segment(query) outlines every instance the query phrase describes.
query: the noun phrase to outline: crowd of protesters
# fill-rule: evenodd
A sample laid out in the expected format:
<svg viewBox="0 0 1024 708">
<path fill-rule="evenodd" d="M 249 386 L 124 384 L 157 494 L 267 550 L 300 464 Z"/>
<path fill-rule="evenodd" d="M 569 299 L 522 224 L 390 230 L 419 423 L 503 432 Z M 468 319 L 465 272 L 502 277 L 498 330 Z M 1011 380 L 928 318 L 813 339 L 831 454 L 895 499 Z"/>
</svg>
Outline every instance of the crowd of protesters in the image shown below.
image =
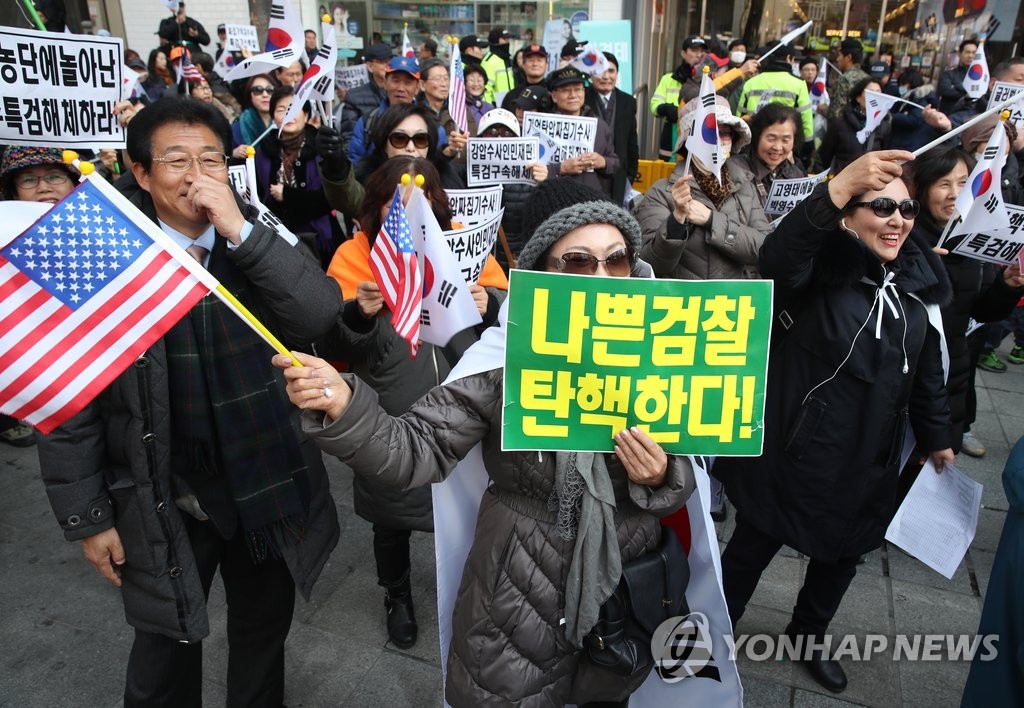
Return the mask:
<svg viewBox="0 0 1024 708">
<path fill-rule="evenodd" d="M 229 705 L 281 705 L 284 698 L 284 650 L 297 588 L 306 598 L 339 536 L 321 451 L 337 456 L 354 468 L 355 513 L 373 525 L 372 549 L 390 641 L 406 649 L 418 640 L 409 534 L 434 529 L 428 482 L 441 480 L 479 442 L 493 485 L 484 501 L 454 615 L 445 694 L 452 705 L 625 705 L 651 664 L 615 672 L 585 646 L 618 565 L 658 546 L 658 518 L 680 509 L 696 486 L 690 458 L 669 454 L 638 428 L 618 434 L 616 454 L 506 453 L 501 450 L 501 363 L 440 384 L 498 321 L 511 268 L 693 280 L 771 278 L 777 292 L 761 457 L 720 459 L 713 470 L 711 515 L 720 522 L 732 501 L 738 521 L 721 563 L 730 619 L 737 624 L 765 568 L 783 543 L 809 556 L 809 568 L 785 634 L 816 641 L 825 634 L 863 555 L 877 546 L 908 485 L 929 457 L 938 471 L 958 454 L 987 454 L 971 427 L 976 415 L 975 370 L 1006 371 L 995 349 L 1011 328 L 1017 340 L 1007 362 L 1024 365 L 1024 284 L 1019 267 L 996 268 L 942 249 L 954 202 L 993 132 L 1006 130 L 1008 153 L 1001 186 L 1005 203 L 1022 204 L 1024 136 L 994 116 L 915 160 L 911 152 L 986 110 L 989 95 L 970 99 L 962 83 L 978 44 L 968 38 L 936 87 L 916 68 L 897 69 L 886 51 L 868 61 L 858 40 L 842 40 L 827 57 L 804 57 L 795 47 L 685 39 L 678 64 L 661 78 L 647 108 L 616 87 L 618 59 L 606 51 L 607 71 L 591 77 L 573 62 L 586 43 L 570 39 L 557 59 L 532 41 L 510 55 L 512 34 L 503 27 L 461 38 L 468 129 L 460 132 L 448 104 L 450 70 L 435 42 L 425 42 L 416 60 L 377 42 L 363 50 L 369 83 L 340 93 L 329 121 L 307 102 L 285 122 L 316 42 L 310 29 L 303 61 L 228 83 L 213 70 L 227 38 L 221 24 L 218 45 L 182 5 L 157 31 L 161 44 L 146 55 L 127 50 L 124 64 L 139 75 L 138 96 L 117 106 L 128 148 L 94 155 L 99 172 L 282 334 L 296 358 L 263 356 L 263 344 L 212 297 L 205 299 L 79 415 L 47 436 L 5 417 L 0 440 L 19 447 L 38 443 L 44 483 L 66 538 L 77 540 L 102 576 L 121 588 L 134 634 L 124 705 L 194 705 L 201 701 L 202 639 L 209 631 L 204 602 L 218 567 L 229 599 Z M 443 347 L 423 344 L 412 359 L 390 321 L 370 264 L 371 249 L 402 175 L 424 176 L 426 198 L 442 229 L 456 229 L 445 190 L 466 189 L 466 141 L 522 136 L 526 111 L 597 119 L 594 150 L 526 167 L 535 184 L 504 186 L 501 239 L 470 292 L 483 322 Z M 54 203 L 71 193 L 78 174 L 54 149 L 8 146 L 0 164 L 3 198 Z M 714 85 L 717 138 L 725 159 L 720 174 L 687 149 L 705 68 Z M 228 166 L 244 161 L 254 147 L 257 196 L 300 241 L 290 248 L 229 187 Z M 764 211 L 774 182 L 825 171 L 833 177 L 774 225 Z M 660 129 L 659 158 L 677 163 L 673 173 L 637 195 L 639 120 Z M 802 661 L 822 687 L 842 692 L 848 679 L 823 649 Z M 865 141 L 865 98 L 871 90 L 903 99 Z M 995 65 L 991 80 L 1024 85 L 1024 58 Z M 825 61 L 831 62 L 829 101 L 811 102 Z M 909 424 L 918 444 L 900 479 L 903 436 Z M 179 77 L 184 59 L 202 76 Z M 970 319 L 989 325 L 969 334 Z"/>
</svg>

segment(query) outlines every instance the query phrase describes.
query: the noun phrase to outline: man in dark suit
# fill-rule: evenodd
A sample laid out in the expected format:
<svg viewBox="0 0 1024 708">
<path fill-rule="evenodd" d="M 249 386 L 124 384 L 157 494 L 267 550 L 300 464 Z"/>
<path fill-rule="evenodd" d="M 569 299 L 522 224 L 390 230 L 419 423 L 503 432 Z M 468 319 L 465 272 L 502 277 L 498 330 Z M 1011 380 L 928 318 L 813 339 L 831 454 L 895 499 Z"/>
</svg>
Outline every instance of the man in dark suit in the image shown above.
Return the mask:
<svg viewBox="0 0 1024 708">
<path fill-rule="evenodd" d="M 611 128 L 615 152 L 622 159 L 621 168 L 612 176 L 611 195 L 615 203 L 622 203 L 628 184 L 632 182 L 637 173 L 639 154 L 637 123 L 637 102 L 633 96 L 616 88 L 618 73 L 618 63 L 616 57 L 608 52 L 603 52 L 609 63 L 609 68 L 604 74 L 592 76 L 592 85 L 586 90 L 586 103 L 591 109 L 594 115 L 601 117 Z"/>
</svg>

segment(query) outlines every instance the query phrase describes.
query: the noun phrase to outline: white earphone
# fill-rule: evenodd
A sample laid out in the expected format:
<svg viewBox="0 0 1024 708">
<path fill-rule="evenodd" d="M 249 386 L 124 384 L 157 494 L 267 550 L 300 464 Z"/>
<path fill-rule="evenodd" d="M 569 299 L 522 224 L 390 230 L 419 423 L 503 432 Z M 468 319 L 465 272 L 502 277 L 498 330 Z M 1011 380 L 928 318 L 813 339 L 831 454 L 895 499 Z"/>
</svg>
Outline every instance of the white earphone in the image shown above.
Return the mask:
<svg viewBox="0 0 1024 708">
<path fill-rule="evenodd" d="M 852 229 L 846 224 L 845 217 L 840 220 L 839 224 L 842 229 L 851 235 L 858 240 L 860 240 L 860 238 L 856 231 Z"/>
</svg>

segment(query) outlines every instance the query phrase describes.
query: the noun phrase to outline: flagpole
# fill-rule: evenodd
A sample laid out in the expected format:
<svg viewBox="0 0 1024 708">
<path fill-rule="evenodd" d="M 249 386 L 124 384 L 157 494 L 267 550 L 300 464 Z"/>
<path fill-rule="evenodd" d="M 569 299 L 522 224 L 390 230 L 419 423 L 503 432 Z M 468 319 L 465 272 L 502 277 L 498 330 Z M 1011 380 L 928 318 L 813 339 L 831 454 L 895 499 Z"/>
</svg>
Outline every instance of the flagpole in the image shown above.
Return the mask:
<svg viewBox="0 0 1024 708">
<path fill-rule="evenodd" d="M 792 31 L 781 38 L 778 44 L 763 55 L 757 60 L 763 63 L 765 59 L 782 46 L 786 45 L 793 40 L 808 31 L 813 24 L 813 21 L 809 21 L 803 25 L 803 26 Z"/>
<path fill-rule="evenodd" d="M 218 280 L 197 261 L 158 228 L 146 219 L 145 223 L 134 222 L 156 243 L 169 253 L 181 267 L 186 270 L 238 315 L 272 347 L 281 354 L 290 357 L 291 353 L 254 315 L 220 284 Z M 64 157 L 65 163 L 77 165 L 84 176 L 82 181 L 88 181 L 107 198 L 128 215 L 138 209 L 102 178 L 93 177 L 94 167 L 90 162 L 77 160 L 77 153 L 65 150 Z"/>
<path fill-rule="evenodd" d="M 942 247 L 945 242 L 949 237 L 953 229 L 960 218 L 960 214 L 955 209 L 947 223 L 935 247 Z"/>
<path fill-rule="evenodd" d="M 272 124 L 272 125 L 265 130 L 249 147 L 254 147 L 265 137 L 273 130 L 278 126 Z"/>
<path fill-rule="evenodd" d="M 949 139 L 954 136 L 959 134 L 968 128 L 997 113 L 1007 109 L 1013 104 L 1021 100 L 1021 95 L 1016 95 L 1008 98 L 1004 101 L 943 135 L 913 152 L 915 158 Z"/>
<path fill-rule="evenodd" d="M 42 21 L 34 7 L 34 3 L 29 0 L 22 0 L 22 2 L 32 20 L 40 31 L 48 31 L 45 25 Z"/>
</svg>

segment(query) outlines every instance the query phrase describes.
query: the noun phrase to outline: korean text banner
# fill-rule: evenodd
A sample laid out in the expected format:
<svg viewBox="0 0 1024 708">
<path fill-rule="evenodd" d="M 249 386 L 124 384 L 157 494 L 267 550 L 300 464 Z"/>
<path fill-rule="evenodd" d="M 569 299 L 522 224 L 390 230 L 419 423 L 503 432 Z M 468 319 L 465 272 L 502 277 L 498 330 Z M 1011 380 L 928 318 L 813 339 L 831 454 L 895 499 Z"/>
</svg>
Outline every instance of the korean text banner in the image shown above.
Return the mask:
<svg viewBox="0 0 1024 708">
<path fill-rule="evenodd" d="M 81 146 L 92 148 L 119 148 L 125 145 L 124 133 L 112 111 L 114 104 L 120 100 L 124 66 L 122 39 L 46 32 L 4 27 L 0 29 L 0 143 L 28 146 L 70 148 Z"/>
<path fill-rule="evenodd" d="M 678 281 L 584 276 L 512 270 L 510 280 L 508 326 L 506 346 L 502 450 L 582 450 L 611 452 L 614 435 L 627 427 L 640 426 L 669 453 L 736 456 L 760 454 L 772 302 L 771 281 Z"/>
<path fill-rule="evenodd" d="M 945 245 L 954 253 L 979 260 L 1006 266 L 1016 262 L 1024 249 L 1024 207 L 1007 203 L 1003 205 L 1009 216 L 1010 228 L 995 235 L 984 233 L 971 233 L 961 239 L 953 238 Z"/>
<path fill-rule="evenodd" d="M 462 190 L 445 190 L 453 214 L 452 220 L 461 224 L 465 227 L 478 225 L 490 220 L 492 216 L 502 208 L 502 185 L 494 185 L 496 186 Z"/>
</svg>

